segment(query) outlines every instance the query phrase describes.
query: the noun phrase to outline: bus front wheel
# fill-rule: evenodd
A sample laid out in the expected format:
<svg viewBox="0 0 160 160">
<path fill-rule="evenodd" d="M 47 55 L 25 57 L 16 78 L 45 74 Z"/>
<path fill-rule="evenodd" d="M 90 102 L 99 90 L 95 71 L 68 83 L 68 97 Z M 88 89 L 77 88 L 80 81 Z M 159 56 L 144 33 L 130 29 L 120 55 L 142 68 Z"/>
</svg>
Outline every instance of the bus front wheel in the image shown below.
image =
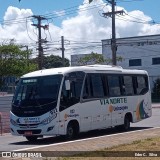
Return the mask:
<svg viewBox="0 0 160 160">
<path fill-rule="evenodd" d="M 34 142 L 39 138 L 36 136 L 26 136 L 26 139 L 30 142 Z"/>
<path fill-rule="evenodd" d="M 76 137 L 78 135 L 79 129 L 77 125 L 77 123 L 73 123 L 75 122 L 72 123 L 72 122 L 68 124 L 67 128 L 66 137 L 65 135 L 66 139 L 72 139 Z"/>
<path fill-rule="evenodd" d="M 69 124 L 67 127 L 67 131 L 66 136 L 67 139 L 71 139 L 75 137 L 75 132 L 73 124 Z"/>
</svg>

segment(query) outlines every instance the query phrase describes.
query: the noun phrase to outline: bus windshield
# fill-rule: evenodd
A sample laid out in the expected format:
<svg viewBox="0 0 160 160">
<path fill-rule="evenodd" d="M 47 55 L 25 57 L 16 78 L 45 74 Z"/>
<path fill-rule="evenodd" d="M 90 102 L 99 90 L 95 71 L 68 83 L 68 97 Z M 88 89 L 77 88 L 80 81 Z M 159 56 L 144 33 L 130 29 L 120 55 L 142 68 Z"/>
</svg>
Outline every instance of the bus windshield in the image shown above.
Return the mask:
<svg viewBox="0 0 160 160">
<path fill-rule="evenodd" d="M 62 75 L 52 75 L 50 76 L 35 77 L 27 78 L 21 78 L 17 86 L 17 87 L 14 98 L 13 99 L 12 107 L 21 108 L 28 108 L 32 107 L 32 109 L 35 108 L 45 108 L 50 106 L 54 107 L 52 106 L 56 107 L 58 96 L 60 86 L 62 78 Z"/>
</svg>

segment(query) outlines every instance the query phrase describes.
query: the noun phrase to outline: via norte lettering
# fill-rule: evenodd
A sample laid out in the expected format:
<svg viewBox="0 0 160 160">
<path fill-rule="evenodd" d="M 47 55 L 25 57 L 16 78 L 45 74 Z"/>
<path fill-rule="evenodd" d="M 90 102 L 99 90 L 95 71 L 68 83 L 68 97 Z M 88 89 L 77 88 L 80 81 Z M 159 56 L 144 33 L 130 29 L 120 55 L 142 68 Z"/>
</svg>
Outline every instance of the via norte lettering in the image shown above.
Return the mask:
<svg viewBox="0 0 160 160">
<path fill-rule="evenodd" d="M 106 99 L 100 100 L 101 105 L 112 104 L 126 103 L 127 103 L 127 98 L 114 98 L 110 99 Z"/>
</svg>

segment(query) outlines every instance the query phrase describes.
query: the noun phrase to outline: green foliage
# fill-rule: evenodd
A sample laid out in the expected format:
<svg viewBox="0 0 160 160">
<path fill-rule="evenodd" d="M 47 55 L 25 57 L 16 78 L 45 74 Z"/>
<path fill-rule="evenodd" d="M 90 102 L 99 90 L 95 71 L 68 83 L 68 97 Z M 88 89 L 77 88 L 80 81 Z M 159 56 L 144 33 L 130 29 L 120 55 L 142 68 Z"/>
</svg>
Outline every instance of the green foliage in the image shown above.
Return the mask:
<svg viewBox="0 0 160 160">
<path fill-rule="evenodd" d="M 28 72 L 35 70 L 38 67 L 35 64 L 30 62 L 27 58 L 31 53 L 31 51 L 22 51 L 19 46 L 11 44 L 7 45 L 1 45 L 0 48 L 0 87 L 3 84 L 2 79 L 5 77 L 10 76 L 14 76 L 18 77 Z"/>
<path fill-rule="evenodd" d="M 160 100 L 160 78 L 159 78 L 155 80 L 154 85 L 152 92 L 152 100 L 155 102 L 159 102 Z"/>
<path fill-rule="evenodd" d="M 43 67 L 47 69 L 50 68 L 54 68 L 63 67 L 62 60 L 63 59 L 59 56 L 56 56 L 52 55 L 50 56 L 44 57 L 43 64 L 44 64 Z M 69 60 L 65 58 L 65 67 L 67 67 L 71 64 L 69 64 Z"/>
<path fill-rule="evenodd" d="M 105 57 L 101 54 L 96 53 L 92 52 L 91 54 L 86 55 L 86 56 L 79 59 L 78 63 L 84 65 L 88 65 L 86 64 L 91 63 L 94 64 L 92 63 L 97 64 L 111 64 L 112 63 L 112 59 L 108 58 L 103 58 Z M 117 57 L 117 61 L 121 61 L 124 59 L 121 57 Z"/>
</svg>

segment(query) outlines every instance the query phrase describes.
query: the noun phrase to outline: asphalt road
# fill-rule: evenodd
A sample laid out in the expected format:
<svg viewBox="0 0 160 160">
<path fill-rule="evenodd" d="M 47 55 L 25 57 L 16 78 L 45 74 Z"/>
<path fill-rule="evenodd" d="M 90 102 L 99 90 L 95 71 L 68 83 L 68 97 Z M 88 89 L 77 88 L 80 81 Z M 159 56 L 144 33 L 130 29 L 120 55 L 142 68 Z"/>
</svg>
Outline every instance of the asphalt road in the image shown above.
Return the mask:
<svg viewBox="0 0 160 160">
<path fill-rule="evenodd" d="M 11 151 L 20 149 L 33 147 L 38 146 L 46 145 L 56 143 L 64 142 L 66 140 L 61 137 L 46 137 L 42 139 L 40 139 L 35 143 L 28 142 L 24 137 L 14 136 L 7 134 L 5 135 L 0 136 L 0 151 Z M 133 131 L 145 129 L 156 127 L 160 127 L 160 108 L 154 108 L 152 117 L 149 118 L 137 123 L 131 124 L 131 128 L 130 131 Z M 86 133 L 81 134 L 78 139 L 81 139 L 95 137 L 105 135 L 115 134 L 120 132 L 113 128 L 114 129 L 99 130 L 93 131 Z"/>
</svg>

